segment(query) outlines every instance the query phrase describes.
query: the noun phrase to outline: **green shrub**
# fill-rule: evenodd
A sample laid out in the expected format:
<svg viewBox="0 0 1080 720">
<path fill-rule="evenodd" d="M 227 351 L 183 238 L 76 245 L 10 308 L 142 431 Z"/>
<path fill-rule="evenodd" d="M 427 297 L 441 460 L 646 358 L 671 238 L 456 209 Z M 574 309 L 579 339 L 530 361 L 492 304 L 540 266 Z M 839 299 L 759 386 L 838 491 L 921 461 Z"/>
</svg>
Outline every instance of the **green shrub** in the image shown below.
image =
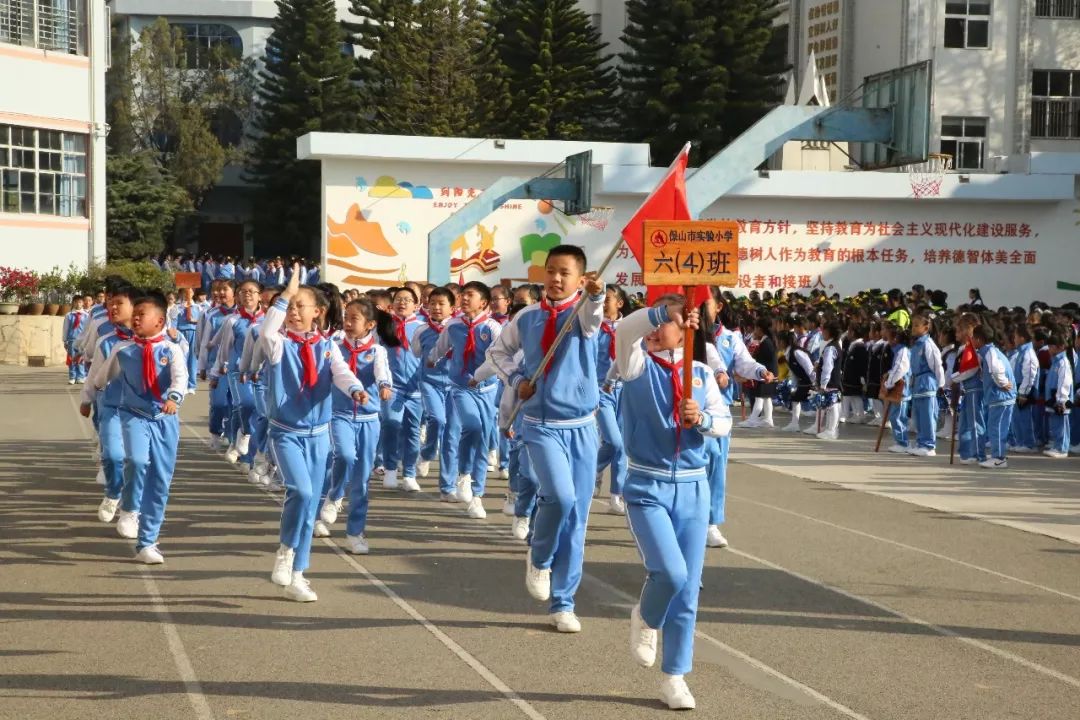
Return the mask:
<svg viewBox="0 0 1080 720">
<path fill-rule="evenodd" d="M 157 289 L 166 292 L 175 290 L 175 280 L 172 272 L 161 270 L 148 261 L 119 260 L 103 264 L 94 264 L 89 267 L 85 277 L 81 282 L 80 290 L 87 293 L 92 293 L 104 288 L 106 276 L 119 276 L 137 288 Z"/>
</svg>

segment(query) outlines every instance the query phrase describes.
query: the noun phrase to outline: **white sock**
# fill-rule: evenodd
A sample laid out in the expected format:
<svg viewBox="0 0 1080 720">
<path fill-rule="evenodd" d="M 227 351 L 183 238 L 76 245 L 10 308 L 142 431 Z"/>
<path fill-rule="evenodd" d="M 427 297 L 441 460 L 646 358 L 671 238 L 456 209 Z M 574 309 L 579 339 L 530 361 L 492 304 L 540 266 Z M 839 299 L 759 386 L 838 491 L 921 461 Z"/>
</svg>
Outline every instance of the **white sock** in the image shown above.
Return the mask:
<svg viewBox="0 0 1080 720">
<path fill-rule="evenodd" d="M 793 402 L 792 407 L 792 414 L 791 425 L 798 425 L 800 421 L 802 412 L 801 402 Z"/>
<path fill-rule="evenodd" d="M 840 413 L 840 404 L 834 404 L 826 409 L 824 421 L 823 431 L 835 434 L 837 432 L 838 428 Z"/>
<path fill-rule="evenodd" d="M 747 420 L 756 420 L 761 415 L 764 404 L 763 398 L 756 398 L 753 405 L 752 410 Z"/>
<path fill-rule="evenodd" d="M 762 405 L 764 410 L 762 420 L 767 424 L 771 424 L 773 421 L 773 404 L 771 398 L 762 399 Z"/>
</svg>

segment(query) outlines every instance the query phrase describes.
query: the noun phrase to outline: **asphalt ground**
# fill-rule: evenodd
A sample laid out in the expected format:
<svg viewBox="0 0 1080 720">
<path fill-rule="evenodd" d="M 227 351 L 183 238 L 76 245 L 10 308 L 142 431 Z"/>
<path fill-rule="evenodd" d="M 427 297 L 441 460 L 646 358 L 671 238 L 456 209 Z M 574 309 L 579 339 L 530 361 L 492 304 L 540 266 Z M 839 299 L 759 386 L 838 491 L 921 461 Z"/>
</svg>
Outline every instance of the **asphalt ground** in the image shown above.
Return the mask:
<svg viewBox="0 0 1080 720">
<path fill-rule="evenodd" d="M 256 488 L 206 444 L 206 392 L 185 402 L 179 460 L 161 543 L 167 564 L 150 568 L 132 562 L 132 544 L 98 521 L 90 424 L 76 414 L 77 390 L 64 384 L 62 371 L 5 367 L 0 368 L 0 718 L 291 718 L 424 717 L 458 718 L 646 718 L 671 716 L 657 699 L 660 670 L 637 668 L 627 650 L 628 614 L 645 575 L 623 518 L 603 513 L 605 498 L 597 499 L 590 521 L 583 587 L 576 598 L 584 632 L 562 636 L 547 626 L 546 607 L 531 600 L 522 586 L 524 546 L 509 536 L 509 519 L 499 513 L 505 481 L 489 481 L 488 520 L 469 520 L 460 506 L 439 503 L 430 478 L 418 497 L 373 486 L 369 533 L 371 556 L 346 555 L 341 520 L 329 540 L 316 540 L 309 577 L 320 599 L 312 604 L 290 603 L 270 581 L 281 497 Z M 1054 538 L 739 462 L 738 430 L 729 474 L 728 549 L 708 551 L 693 671 L 687 678 L 703 717 L 780 719 L 853 718 L 1080 718 L 1080 546 Z M 820 464 L 827 444 L 777 436 L 778 453 L 807 452 Z"/>
</svg>

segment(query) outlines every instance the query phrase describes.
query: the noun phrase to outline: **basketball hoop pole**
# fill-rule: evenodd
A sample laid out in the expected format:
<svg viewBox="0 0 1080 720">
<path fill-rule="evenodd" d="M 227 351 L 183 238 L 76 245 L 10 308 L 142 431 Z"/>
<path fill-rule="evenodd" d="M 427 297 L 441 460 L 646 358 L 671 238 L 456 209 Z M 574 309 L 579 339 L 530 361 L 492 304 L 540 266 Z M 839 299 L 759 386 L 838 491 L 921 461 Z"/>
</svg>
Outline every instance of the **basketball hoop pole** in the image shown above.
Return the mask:
<svg viewBox="0 0 1080 720">
<path fill-rule="evenodd" d="M 550 361 L 560 344 L 580 315 L 585 305 L 584 297 L 577 304 L 571 317 L 563 324 L 551 346 L 545 354 L 542 360 L 529 380 L 530 384 L 535 388 L 536 384 L 543 373 L 544 369 Z M 598 277 L 602 277 L 604 272 L 617 253 L 622 244 L 622 239 L 620 237 L 596 272 Z M 517 399 L 509 418 L 505 424 L 511 426 L 523 407 L 524 401 Z"/>
</svg>

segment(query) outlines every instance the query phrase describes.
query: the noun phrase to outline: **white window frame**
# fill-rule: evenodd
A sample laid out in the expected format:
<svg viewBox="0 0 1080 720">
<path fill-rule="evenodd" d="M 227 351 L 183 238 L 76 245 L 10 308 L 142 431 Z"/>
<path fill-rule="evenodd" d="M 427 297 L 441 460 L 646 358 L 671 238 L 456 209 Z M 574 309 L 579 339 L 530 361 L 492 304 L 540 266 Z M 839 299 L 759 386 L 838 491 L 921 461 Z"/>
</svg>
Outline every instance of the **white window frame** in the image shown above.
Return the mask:
<svg viewBox="0 0 1080 720">
<path fill-rule="evenodd" d="M 988 50 L 992 48 L 993 26 L 993 0 L 946 0 L 945 27 L 949 20 L 961 19 L 964 23 L 964 36 L 963 45 L 959 47 L 946 46 L 944 33 L 941 39 L 943 48 L 954 50 Z M 969 30 L 971 22 L 987 22 L 987 43 L 985 47 L 969 45 Z M 972 14 L 970 8 L 972 2 L 989 5 L 989 10 L 987 14 Z M 948 4 L 963 2 L 966 9 L 962 13 L 948 10 Z"/>
<path fill-rule="evenodd" d="M 1031 135 L 1032 139 L 1075 140 L 1080 139 L 1080 70 L 1044 69 L 1036 69 L 1032 71 L 1031 124 Z M 1050 73 L 1067 72 L 1069 77 L 1068 88 L 1065 95 L 1052 95 L 1050 89 Z M 1037 76 L 1042 73 L 1047 73 L 1045 86 L 1041 88 L 1036 85 Z"/>
<path fill-rule="evenodd" d="M 0 124 L 0 212 L 82 218 L 88 217 L 87 191 L 90 136 L 86 134 Z M 32 207 L 28 209 L 25 205 L 28 198 L 32 198 Z M 15 183 L 13 192 L 10 185 L 13 178 Z"/>
<path fill-rule="evenodd" d="M 87 0 L 0 0 L 0 43 L 7 43 L 75 55 L 87 55 L 85 14 L 87 10 Z"/>
<path fill-rule="evenodd" d="M 985 170 L 987 154 L 986 149 L 990 122 L 988 117 L 970 116 L 942 116 L 940 124 L 941 132 L 939 148 L 942 153 L 946 152 L 944 142 L 956 142 L 956 152 L 952 153 L 953 157 L 952 169 L 959 171 Z M 974 167 L 962 165 L 960 156 L 961 144 L 971 144 L 976 142 L 979 147 L 978 165 Z M 960 135 L 945 135 L 945 124 L 958 124 L 962 127 Z M 969 126 L 982 128 L 982 135 L 969 135 L 967 131 Z"/>
</svg>

